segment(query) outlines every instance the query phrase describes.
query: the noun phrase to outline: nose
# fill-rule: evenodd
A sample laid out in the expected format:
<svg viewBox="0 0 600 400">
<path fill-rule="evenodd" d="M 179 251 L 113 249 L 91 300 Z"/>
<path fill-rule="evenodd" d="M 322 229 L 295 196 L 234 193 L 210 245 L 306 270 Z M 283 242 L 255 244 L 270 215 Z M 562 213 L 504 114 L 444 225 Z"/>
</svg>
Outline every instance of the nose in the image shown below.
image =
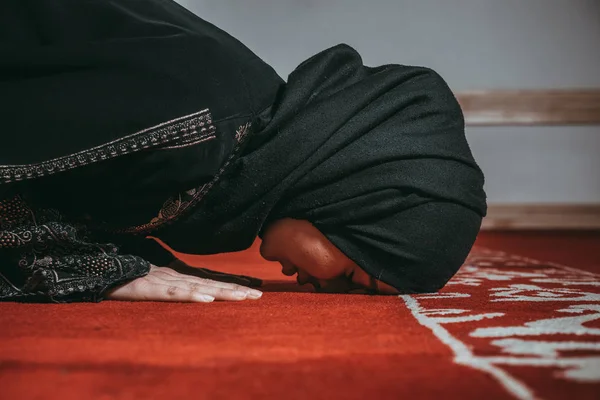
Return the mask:
<svg viewBox="0 0 600 400">
<path fill-rule="evenodd" d="M 303 285 L 309 283 L 310 281 L 309 277 L 302 271 L 298 271 L 297 279 L 297 283 L 300 285 Z"/>
<path fill-rule="evenodd" d="M 298 268 L 297 273 L 298 271 L 297 278 L 297 282 L 299 285 L 303 285 L 308 283 L 312 284 L 315 288 L 319 288 L 321 286 L 320 285 L 319 281 L 302 270 Z"/>
</svg>

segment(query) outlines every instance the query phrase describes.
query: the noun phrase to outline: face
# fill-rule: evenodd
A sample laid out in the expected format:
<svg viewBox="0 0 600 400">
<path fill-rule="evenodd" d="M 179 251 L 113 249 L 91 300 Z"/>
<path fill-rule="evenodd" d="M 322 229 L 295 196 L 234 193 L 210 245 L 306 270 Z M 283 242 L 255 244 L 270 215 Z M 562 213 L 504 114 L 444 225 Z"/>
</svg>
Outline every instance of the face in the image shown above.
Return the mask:
<svg viewBox="0 0 600 400">
<path fill-rule="evenodd" d="M 265 230 L 260 250 L 261 254 L 266 260 L 279 262 L 282 267 L 282 274 L 289 276 L 296 274 L 298 283 L 302 285 L 308 283 L 314 284 L 316 291 L 334 293 L 370 293 L 393 294 L 399 293 L 393 287 L 373 278 L 332 244 L 321 232 L 308 221 L 291 219 L 282 219 L 273 223 Z"/>
</svg>

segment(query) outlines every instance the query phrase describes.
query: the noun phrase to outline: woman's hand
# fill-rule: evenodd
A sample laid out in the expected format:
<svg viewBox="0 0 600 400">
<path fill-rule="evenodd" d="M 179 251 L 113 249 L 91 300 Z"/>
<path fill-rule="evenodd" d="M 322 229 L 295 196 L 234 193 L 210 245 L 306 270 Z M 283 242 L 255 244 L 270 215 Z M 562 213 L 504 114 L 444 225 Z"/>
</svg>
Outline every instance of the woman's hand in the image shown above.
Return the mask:
<svg viewBox="0 0 600 400">
<path fill-rule="evenodd" d="M 106 295 L 106 299 L 132 301 L 160 301 L 183 302 L 211 302 L 215 300 L 227 300 L 236 301 L 248 299 L 259 299 L 263 292 L 236 284 L 223 282 L 180 273 L 168 267 L 161 267 L 151 266 L 150 272 L 146 276 L 138 278 L 123 285 L 108 291 Z"/>
</svg>

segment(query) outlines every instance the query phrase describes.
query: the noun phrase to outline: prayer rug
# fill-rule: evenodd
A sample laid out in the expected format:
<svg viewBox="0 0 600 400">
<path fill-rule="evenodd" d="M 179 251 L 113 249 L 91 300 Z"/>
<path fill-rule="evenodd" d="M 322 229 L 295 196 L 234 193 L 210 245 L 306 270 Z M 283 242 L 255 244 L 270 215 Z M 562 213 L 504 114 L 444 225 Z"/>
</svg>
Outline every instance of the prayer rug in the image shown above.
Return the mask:
<svg viewBox="0 0 600 400">
<path fill-rule="evenodd" d="M 315 294 L 281 274 L 277 265 L 260 260 L 256 246 L 243 253 L 205 257 L 182 256 L 191 264 L 264 278 L 263 299 L 237 303 L 189 304 L 105 302 L 98 304 L 30 304 L 0 303 L 0 399 L 193 399 L 266 398 L 304 399 L 308 398 L 379 399 L 421 398 L 502 399 L 599 399 L 600 391 L 600 233 L 578 238 L 568 234 L 551 236 L 482 234 L 476 247 L 461 270 L 440 293 L 423 295 L 377 296 Z M 545 263 L 525 256 L 533 256 L 553 260 Z"/>
</svg>

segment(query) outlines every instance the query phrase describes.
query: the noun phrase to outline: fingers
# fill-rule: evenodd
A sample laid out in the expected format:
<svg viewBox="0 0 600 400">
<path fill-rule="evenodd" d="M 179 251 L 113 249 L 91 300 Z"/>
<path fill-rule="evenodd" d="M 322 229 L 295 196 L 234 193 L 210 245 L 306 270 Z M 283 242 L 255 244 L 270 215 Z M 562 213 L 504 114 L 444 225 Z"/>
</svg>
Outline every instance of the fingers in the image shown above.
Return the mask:
<svg viewBox="0 0 600 400">
<path fill-rule="evenodd" d="M 247 299 L 251 299 L 247 291 L 243 291 L 205 285 L 188 280 L 175 280 L 177 279 L 168 280 L 158 279 L 158 283 L 165 285 L 170 286 L 186 291 L 195 291 L 212 297 L 216 300 L 227 301 L 239 301 Z M 149 278 L 153 280 L 158 278 Z"/>
<path fill-rule="evenodd" d="M 198 302 L 205 303 L 214 301 L 214 297 L 197 290 L 193 290 L 175 285 L 156 282 L 143 278 L 139 278 L 125 285 L 115 289 L 107 294 L 107 298 L 115 300 L 138 301 L 159 301 L 182 302 Z"/>
<path fill-rule="evenodd" d="M 217 299 L 221 300 L 221 297 L 226 300 L 233 299 L 232 296 L 237 298 L 234 299 L 239 301 L 239 293 L 233 295 L 232 292 L 239 292 L 246 295 L 242 298 L 257 299 L 263 295 L 260 291 L 236 284 L 212 280 L 189 275 L 181 274 L 169 268 L 162 267 L 152 271 L 151 275 L 170 282 L 173 281 L 182 281 L 202 286 L 210 287 L 216 289 L 224 289 L 222 290 L 211 290 L 210 294 L 215 293 L 218 295 Z"/>
<path fill-rule="evenodd" d="M 135 279 L 123 285 L 106 292 L 106 298 L 115 300 L 136 301 L 161 301 L 184 302 L 211 302 L 217 300 L 239 301 L 246 299 L 257 299 L 262 296 L 262 292 L 235 284 L 216 281 L 178 273 L 166 267 L 151 266 L 150 271 L 146 276 Z"/>
</svg>

